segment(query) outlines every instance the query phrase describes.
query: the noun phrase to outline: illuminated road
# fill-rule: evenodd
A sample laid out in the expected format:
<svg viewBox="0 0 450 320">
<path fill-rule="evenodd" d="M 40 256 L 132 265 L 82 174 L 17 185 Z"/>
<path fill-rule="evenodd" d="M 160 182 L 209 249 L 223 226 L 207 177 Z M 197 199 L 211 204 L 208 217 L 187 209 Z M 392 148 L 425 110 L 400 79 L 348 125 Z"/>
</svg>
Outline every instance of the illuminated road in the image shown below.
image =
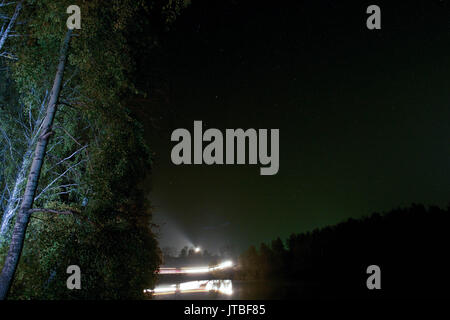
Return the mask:
<svg viewBox="0 0 450 320">
<path fill-rule="evenodd" d="M 285 279 L 244 280 L 240 279 L 234 280 L 234 273 L 238 267 L 234 265 L 232 261 L 226 261 L 212 267 L 206 266 L 171 268 L 162 267 L 156 272 L 159 276 L 158 283 L 155 288 L 142 290 L 150 299 L 161 300 L 255 300 L 278 299 L 301 299 L 315 297 L 323 297 L 325 293 L 316 286 L 316 283 L 304 281 L 292 281 Z M 324 297 L 338 298 L 332 293 Z"/>
<path fill-rule="evenodd" d="M 203 273 L 207 273 L 220 270 L 224 270 L 233 267 L 233 265 L 232 261 L 226 261 L 214 267 L 205 266 L 195 267 L 172 268 L 161 268 L 156 272 L 159 274 L 186 274 Z"/>
<path fill-rule="evenodd" d="M 206 293 L 217 293 L 231 296 L 233 293 L 232 284 L 232 280 L 196 280 L 194 281 L 190 281 L 173 284 L 162 284 L 157 286 L 153 289 L 145 289 L 144 292 L 153 296 L 162 296 L 183 294 Z M 164 275 L 174 275 L 207 274 L 216 271 L 220 271 L 230 269 L 233 267 L 232 261 L 226 261 L 212 267 L 206 266 L 193 267 L 171 268 L 160 268 L 157 272 L 157 274 Z"/>
<path fill-rule="evenodd" d="M 190 281 L 176 284 L 156 286 L 154 290 L 148 289 L 143 291 L 146 293 L 150 293 L 153 296 L 159 296 L 179 294 L 206 293 L 218 293 L 228 295 L 233 295 L 232 280 L 197 280 L 195 281 Z"/>
</svg>

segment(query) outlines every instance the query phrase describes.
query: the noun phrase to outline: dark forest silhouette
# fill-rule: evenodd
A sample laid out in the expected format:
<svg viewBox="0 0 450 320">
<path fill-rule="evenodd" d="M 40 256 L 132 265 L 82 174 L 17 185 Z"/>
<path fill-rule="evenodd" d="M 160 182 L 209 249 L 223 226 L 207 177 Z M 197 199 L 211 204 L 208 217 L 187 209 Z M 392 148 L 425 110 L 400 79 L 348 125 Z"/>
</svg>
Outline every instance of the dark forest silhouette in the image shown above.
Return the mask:
<svg viewBox="0 0 450 320">
<path fill-rule="evenodd" d="M 448 257 L 450 209 L 442 209 L 434 206 L 428 207 L 414 204 L 410 207 L 394 209 L 384 214 L 375 213 L 368 217 L 357 219 L 351 218 L 344 222 L 302 234 L 292 234 L 284 244 L 279 237 L 268 245 L 263 242 L 257 250 L 253 245 L 240 256 L 239 279 L 288 281 L 298 282 L 300 291 L 295 295 L 309 297 L 397 297 L 448 297 L 449 282 L 448 277 L 449 266 Z M 381 269 L 381 290 L 367 290 L 366 281 L 370 275 L 366 273 L 367 266 L 377 264 Z"/>
</svg>

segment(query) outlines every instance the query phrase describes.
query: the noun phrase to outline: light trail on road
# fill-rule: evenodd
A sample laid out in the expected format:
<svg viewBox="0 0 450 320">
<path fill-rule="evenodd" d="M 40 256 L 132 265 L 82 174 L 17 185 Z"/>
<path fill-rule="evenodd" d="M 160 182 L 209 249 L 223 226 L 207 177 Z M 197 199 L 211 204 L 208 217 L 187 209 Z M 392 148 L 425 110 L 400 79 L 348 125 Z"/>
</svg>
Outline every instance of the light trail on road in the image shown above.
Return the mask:
<svg viewBox="0 0 450 320">
<path fill-rule="evenodd" d="M 228 295 L 233 293 L 231 280 L 200 280 L 196 281 L 192 281 L 175 284 L 157 286 L 153 289 L 145 289 L 143 293 L 148 293 L 154 296 L 175 294 L 178 293 L 197 293 L 216 292 Z M 155 273 L 162 274 L 195 274 L 208 273 L 216 271 L 229 269 L 233 267 L 233 262 L 229 260 L 221 263 L 215 266 L 210 267 L 208 266 L 172 268 L 161 268 Z"/>
<path fill-rule="evenodd" d="M 224 262 L 219 264 L 219 265 L 212 267 L 207 266 L 193 267 L 171 268 L 161 268 L 155 273 L 162 274 L 185 274 L 206 273 L 221 270 L 227 269 L 233 267 L 233 262 L 231 261 L 226 261 Z"/>
<path fill-rule="evenodd" d="M 199 280 L 197 281 L 192 281 L 169 285 L 159 286 L 155 287 L 155 289 L 145 289 L 143 293 L 149 293 L 155 296 L 167 295 L 179 293 L 181 294 L 192 293 L 202 293 L 215 292 L 228 295 L 233 295 L 232 280 Z"/>
</svg>

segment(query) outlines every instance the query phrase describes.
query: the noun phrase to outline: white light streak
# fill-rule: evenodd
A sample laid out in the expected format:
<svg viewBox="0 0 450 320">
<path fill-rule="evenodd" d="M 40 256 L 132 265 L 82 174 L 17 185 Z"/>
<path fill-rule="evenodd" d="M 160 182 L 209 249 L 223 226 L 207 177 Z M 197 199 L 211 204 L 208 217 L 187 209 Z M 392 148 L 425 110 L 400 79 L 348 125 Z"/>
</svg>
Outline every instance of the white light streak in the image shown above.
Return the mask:
<svg viewBox="0 0 450 320">
<path fill-rule="evenodd" d="M 222 270 L 233 267 L 233 262 L 230 260 L 223 262 L 218 265 L 212 267 L 206 266 L 193 267 L 177 268 L 160 268 L 157 272 L 160 274 L 187 274 L 206 273 L 218 270 Z"/>
<path fill-rule="evenodd" d="M 232 280 L 200 280 L 198 281 L 192 281 L 169 285 L 159 286 L 155 287 L 155 289 L 145 289 L 143 293 L 149 293 L 155 296 L 172 294 L 179 293 L 199 293 L 216 292 L 227 295 L 233 295 Z"/>
</svg>

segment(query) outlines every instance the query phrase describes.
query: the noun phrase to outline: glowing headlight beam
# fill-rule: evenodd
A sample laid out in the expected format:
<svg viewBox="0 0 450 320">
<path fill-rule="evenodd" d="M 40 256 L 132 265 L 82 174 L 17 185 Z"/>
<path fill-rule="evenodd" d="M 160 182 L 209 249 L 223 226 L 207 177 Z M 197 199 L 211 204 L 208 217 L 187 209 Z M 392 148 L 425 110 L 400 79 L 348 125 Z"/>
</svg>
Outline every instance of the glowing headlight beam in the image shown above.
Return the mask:
<svg viewBox="0 0 450 320">
<path fill-rule="evenodd" d="M 216 292 L 227 295 L 232 295 L 233 293 L 231 280 L 200 280 L 198 281 L 191 281 L 172 285 L 168 286 L 158 286 L 153 289 L 145 289 L 143 293 L 149 293 L 155 296 L 164 295 L 168 295 L 178 293 L 199 293 Z"/>
<path fill-rule="evenodd" d="M 230 260 L 223 262 L 218 265 L 213 267 L 205 266 L 196 267 L 176 268 L 160 268 L 157 272 L 157 273 L 162 274 L 185 274 L 206 273 L 211 272 L 217 270 L 221 270 L 233 267 L 233 262 Z"/>
</svg>

